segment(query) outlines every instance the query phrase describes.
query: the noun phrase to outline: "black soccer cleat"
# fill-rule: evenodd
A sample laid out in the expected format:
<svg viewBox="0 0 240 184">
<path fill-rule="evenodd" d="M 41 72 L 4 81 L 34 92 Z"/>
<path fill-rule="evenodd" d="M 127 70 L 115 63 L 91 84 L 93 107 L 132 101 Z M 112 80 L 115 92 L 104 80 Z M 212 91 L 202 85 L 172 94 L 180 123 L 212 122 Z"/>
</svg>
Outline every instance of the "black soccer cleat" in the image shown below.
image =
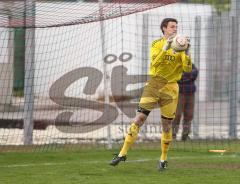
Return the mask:
<svg viewBox="0 0 240 184">
<path fill-rule="evenodd" d="M 167 169 L 167 161 L 162 162 L 160 161 L 159 160 L 157 167 L 158 171 L 163 171 Z"/>
<path fill-rule="evenodd" d="M 115 166 L 119 164 L 119 162 L 124 161 L 125 162 L 127 158 L 126 156 L 122 156 L 120 157 L 116 154 L 114 158 L 112 160 L 110 164 L 110 165 Z"/>
</svg>

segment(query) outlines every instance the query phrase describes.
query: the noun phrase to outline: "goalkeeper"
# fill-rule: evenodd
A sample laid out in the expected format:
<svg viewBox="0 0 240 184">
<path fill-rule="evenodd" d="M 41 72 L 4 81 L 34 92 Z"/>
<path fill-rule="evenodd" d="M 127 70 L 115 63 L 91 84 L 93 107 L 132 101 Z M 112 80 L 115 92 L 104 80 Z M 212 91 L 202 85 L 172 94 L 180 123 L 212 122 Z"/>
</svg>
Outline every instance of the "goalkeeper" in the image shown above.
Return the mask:
<svg viewBox="0 0 240 184">
<path fill-rule="evenodd" d="M 144 123 L 152 109 L 154 109 L 156 105 L 159 105 L 161 112 L 162 133 L 161 142 L 161 148 L 162 152 L 158 164 L 158 170 L 161 171 L 167 168 L 167 155 L 172 138 L 172 121 L 175 117 L 175 113 L 178 101 L 178 91 L 179 91 L 177 82 L 181 77 L 183 72 L 191 72 L 192 68 L 192 64 L 191 59 L 189 53 L 189 48 L 185 51 L 179 52 L 175 52 L 171 47 L 171 43 L 173 38 L 177 33 L 177 20 L 172 18 L 165 18 L 162 22 L 160 27 L 163 33 L 163 37 L 153 42 L 151 47 L 150 56 L 151 60 L 150 69 L 150 78 L 146 84 L 143 91 L 138 107 L 137 114 L 130 126 L 128 133 L 125 138 L 124 144 L 119 154 L 114 157 L 111 162 L 110 165 L 114 166 L 118 165 L 120 161 L 125 161 L 126 159 L 127 152 L 131 146 L 137 139 L 140 128 Z"/>
</svg>

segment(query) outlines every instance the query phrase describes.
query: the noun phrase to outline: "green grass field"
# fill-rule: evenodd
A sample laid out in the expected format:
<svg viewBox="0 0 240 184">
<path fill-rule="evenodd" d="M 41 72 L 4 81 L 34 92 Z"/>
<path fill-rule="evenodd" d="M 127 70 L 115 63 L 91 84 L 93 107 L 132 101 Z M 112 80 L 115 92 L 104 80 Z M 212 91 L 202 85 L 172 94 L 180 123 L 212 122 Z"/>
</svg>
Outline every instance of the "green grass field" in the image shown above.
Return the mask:
<svg viewBox="0 0 240 184">
<path fill-rule="evenodd" d="M 116 167 L 109 166 L 113 151 L 111 151 L 100 148 L 96 149 L 87 149 L 75 151 L 64 151 L 58 150 L 54 151 L 16 152 L 4 152 L 0 153 L 0 183 L 3 184 L 121 184 L 125 183 L 142 184 L 153 184 L 157 183 L 174 184 L 240 184 L 240 154 L 231 152 L 222 154 L 217 153 L 182 151 L 170 150 L 169 159 L 168 170 L 161 173 L 157 171 L 156 166 L 160 153 L 159 148 L 143 149 L 135 148 L 129 152 L 127 161 Z"/>
</svg>

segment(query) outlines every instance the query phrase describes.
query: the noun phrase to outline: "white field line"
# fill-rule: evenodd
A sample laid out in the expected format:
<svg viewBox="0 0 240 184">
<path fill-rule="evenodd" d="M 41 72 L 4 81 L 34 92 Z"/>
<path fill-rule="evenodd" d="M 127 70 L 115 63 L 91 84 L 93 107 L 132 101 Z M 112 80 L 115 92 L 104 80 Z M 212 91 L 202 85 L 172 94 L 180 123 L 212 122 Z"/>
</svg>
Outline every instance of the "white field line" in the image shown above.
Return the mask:
<svg viewBox="0 0 240 184">
<path fill-rule="evenodd" d="M 45 163 L 27 164 L 14 164 L 4 165 L 0 165 L 0 168 L 10 168 L 27 167 L 44 166 L 57 166 L 62 165 L 79 164 L 109 164 L 109 162 L 103 161 L 83 161 L 81 162 L 49 162 Z M 239 157 L 239 156 L 234 154 L 230 155 L 218 154 L 220 155 L 216 155 L 201 157 L 202 158 L 219 158 L 223 157 L 232 158 Z M 136 163 L 152 161 L 156 161 L 159 159 L 155 158 L 157 159 L 143 159 L 131 160 L 125 162 L 132 163 Z M 198 158 L 197 156 L 179 157 L 175 156 L 177 157 L 170 157 L 171 161 L 172 160 L 191 158 Z"/>
</svg>

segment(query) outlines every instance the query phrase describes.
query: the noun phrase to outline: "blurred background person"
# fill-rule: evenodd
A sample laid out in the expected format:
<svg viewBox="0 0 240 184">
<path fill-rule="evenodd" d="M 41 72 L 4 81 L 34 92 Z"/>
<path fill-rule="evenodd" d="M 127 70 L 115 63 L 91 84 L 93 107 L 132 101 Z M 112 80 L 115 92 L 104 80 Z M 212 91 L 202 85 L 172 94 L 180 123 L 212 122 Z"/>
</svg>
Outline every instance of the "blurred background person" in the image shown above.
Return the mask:
<svg viewBox="0 0 240 184">
<path fill-rule="evenodd" d="M 194 64 L 192 64 L 192 71 L 189 73 L 184 72 L 181 79 L 178 81 L 179 89 L 179 93 L 178 104 L 176 112 L 176 115 L 172 125 L 173 127 L 173 139 L 176 139 L 182 117 L 183 117 L 182 129 L 182 133 L 181 140 L 185 141 L 189 139 L 190 139 L 189 134 L 191 130 L 191 125 L 194 114 L 194 110 L 195 96 L 196 88 L 195 81 L 197 78 L 198 74 L 198 70 Z"/>
</svg>

